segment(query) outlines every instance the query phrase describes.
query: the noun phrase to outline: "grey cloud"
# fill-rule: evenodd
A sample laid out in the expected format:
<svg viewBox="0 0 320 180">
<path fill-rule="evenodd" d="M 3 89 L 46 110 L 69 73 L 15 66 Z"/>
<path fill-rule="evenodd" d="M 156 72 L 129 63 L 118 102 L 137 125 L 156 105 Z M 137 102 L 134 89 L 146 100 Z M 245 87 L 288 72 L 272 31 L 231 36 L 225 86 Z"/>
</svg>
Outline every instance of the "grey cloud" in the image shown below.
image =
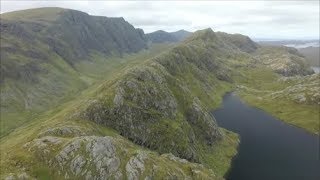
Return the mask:
<svg viewBox="0 0 320 180">
<path fill-rule="evenodd" d="M 161 17 L 154 17 L 150 16 L 152 17 L 144 17 L 132 18 L 128 18 L 129 21 L 134 24 L 138 26 L 153 26 L 157 25 L 161 26 L 165 25 L 170 26 L 174 25 L 178 26 L 182 25 L 189 26 L 192 24 L 192 21 L 184 19 L 173 19 Z"/>
<path fill-rule="evenodd" d="M 234 2 L 228 1 L 202 1 L 198 2 L 194 1 L 177 1 L 173 2 L 165 1 L 132 1 L 128 2 L 122 1 L 61 1 L 37 1 L 27 2 L 23 1 L 15 2 L 1 1 L 1 12 L 5 12 L 14 10 L 47 6 L 55 6 L 80 10 L 95 15 L 113 17 L 123 17 L 135 26 L 143 29 L 147 32 L 158 30 L 175 31 L 181 29 L 192 31 L 209 27 L 219 30 L 234 33 L 243 33 L 248 35 L 257 36 L 268 38 L 277 36 L 297 38 L 306 36 L 319 37 L 319 1 L 280 1 L 238 1 Z"/>
</svg>

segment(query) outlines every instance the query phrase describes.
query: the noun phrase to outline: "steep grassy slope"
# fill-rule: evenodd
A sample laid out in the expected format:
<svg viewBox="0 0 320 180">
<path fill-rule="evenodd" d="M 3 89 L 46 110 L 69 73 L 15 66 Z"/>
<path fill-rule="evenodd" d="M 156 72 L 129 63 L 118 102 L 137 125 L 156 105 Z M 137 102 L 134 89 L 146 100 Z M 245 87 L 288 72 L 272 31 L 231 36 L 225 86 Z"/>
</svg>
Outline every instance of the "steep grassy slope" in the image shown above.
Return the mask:
<svg viewBox="0 0 320 180">
<path fill-rule="evenodd" d="M 200 31 L 184 42 L 166 53 L 151 59 L 140 65 L 129 70 L 113 82 L 108 82 L 100 87 L 94 94 L 94 97 L 83 105 L 81 113 L 76 112 L 76 116 L 86 119 L 114 128 L 122 135 L 130 139 L 134 142 L 162 153 L 166 153 L 170 152 L 177 156 L 193 161 L 200 162 L 202 158 L 199 149 L 204 146 L 212 146 L 222 138 L 223 134 L 219 129 L 214 119 L 209 113 L 209 109 L 219 102 L 216 97 L 221 97 L 223 93 L 231 89 L 231 84 L 230 71 L 225 64 L 228 58 L 227 52 L 235 55 L 243 53 L 236 49 L 232 50 L 228 49 L 229 46 L 219 39 L 211 29 Z"/>
<path fill-rule="evenodd" d="M 135 53 L 143 49 L 147 48 L 147 42 L 144 34 L 142 30 L 136 29 L 122 18 L 113 18 L 89 16 L 88 14 L 78 11 L 59 8 L 41 8 L 1 14 L 1 77 L 0 81 L 1 89 L 1 120 L 6 127 L 1 128 L 1 136 L 7 133 L 12 129 L 33 118 L 39 113 L 61 103 L 71 98 L 97 80 L 101 78 L 101 74 L 110 71 L 115 67 L 123 63 L 120 57 L 125 56 L 130 53 Z M 96 67 L 100 67 L 104 67 L 98 71 Z"/>
<path fill-rule="evenodd" d="M 55 179 L 68 178 L 104 178 L 112 176 L 116 179 L 135 177 L 142 179 L 146 177 L 169 178 L 219 179 L 228 169 L 231 159 L 236 154 L 237 138 L 234 134 L 218 128 L 213 117 L 209 115 L 209 108 L 217 106 L 223 94 L 231 88 L 231 80 L 223 60 L 228 57 L 227 51 L 227 45 L 220 41 L 211 30 L 199 32 L 182 44 L 169 51 L 150 59 L 137 59 L 137 61 L 129 61 L 112 72 L 110 77 L 102 71 L 108 77 L 102 78 L 103 83 L 92 84 L 90 88 L 83 92 L 78 94 L 76 99 L 61 105 L 41 115 L 33 121 L 18 128 L 13 132 L 1 139 L 1 173 L 1 177 L 36 177 L 46 179 L 50 177 Z M 74 67 L 79 68 L 96 69 L 94 65 L 90 67 L 85 63 L 79 63 Z M 189 159 L 194 162 L 202 162 L 203 165 L 191 163 L 175 156 Z M 86 77 L 95 77 L 91 73 L 87 73 Z M 158 155 L 169 152 L 175 155 Z M 149 148 L 159 153 L 152 152 L 146 148 Z M 97 122 L 97 124 L 85 120 L 91 120 Z M 95 64 L 101 61 L 97 58 Z"/>
<path fill-rule="evenodd" d="M 5 98 L 10 95 L 11 100 L 3 100 L 1 110 L 1 127 L 0 131 L 2 137 L 21 125 L 30 121 L 40 115 L 43 111 L 59 105 L 63 102 L 68 101 L 79 96 L 81 90 L 107 79 L 112 79 L 116 73 L 129 64 L 134 64 L 154 56 L 171 47 L 173 45 L 167 44 L 157 44 L 144 51 L 135 54 L 125 55 L 122 57 L 107 57 L 97 54 L 92 56 L 93 58 L 88 61 L 82 61 L 75 65 L 79 72 L 74 74 L 74 81 L 70 80 L 63 84 L 60 83 L 71 77 L 64 77 L 69 74 L 54 72 L 62 78 L 56 79 L 49 74 L 41 78 L 49 85 L 47 86 L 41 86 L 41 83 L 34 84 L 26 82 L 12 82 L 22 88 L 17 89 L 19 97 L 11 90 L 16 90 L 16 87 L 6 87 L 6 84 L 1 87 L 1 98 Z M 23 100 L 28 102 L 28 98 L 30 98 L 34 104 L 39 104 L 37 108 L 33 107 L 29 109 L 25 110 L 25 106 L 19 107 L 17 102 Z M 63 91 L 65 87 L 74 90 L 70 92 Z M 83 86 L 79 88 L 76 83 L 80 81 Z M 29 97 L 31 92 L 33 96 Z M 11 111 L 7 110 L 11 107 Z"/>
<path fill-rule="evenodd" d="M 120 179 L 132 177 L 142 179 L 148 176 L 152 178 L 182 178 L 221 179 L 221 175 L 226 171 L 230 163 L 230 159 L 236 152 L 235 147 L 237 142 L 231 140 L 237 138 L 232 134 L 228 133 L 225 139 L 219 142 L 216 147 L 210 151 L 211 163 L 215 167 L 212 171 L 199 164 L 195 164 L 168 154 L 161 155 L 136 145 L 121 136 L 113 130 L 88 121 L 68 119 L 66 115 L 81 100 L 68 103 L 44 115 L 39 119 L 27 125 L 21 127 L 14 132 L 0 140 L 1 164 L 0 163 L 1 179 L 8 177 L 35 177 L 38 179 L 63 179 L 67 178 L 76 179 L 88 177 L 93 178 L 105 179 L 107 177 L 115 177 L 115 179 Z"/>
<path fill-rule="evenodd" d="M 140 32 L 121 20 L 112 20 L 99 17 L 93 17 L 74 11 L 49 8 L 47 16 L 43 9 L 34 10 L 30 15 L 24 11 L 6 15 L 6 21 L 21 21 L 29 27 L 44 23 L 45 30 L 33 35 L 32 42 L 45 46 L 30 54 L 50 55 L 42 64 L 37 63 L 19 72 L 27 72 L 22 75 L 4 78 L 1 85 L 5 91 L 3 98 L 7 98 L 4 104 L 5 115 L 9 114 L 11 108 L 15 110 L 25 110 L 25 99 L 20 102 L 21 98 L 29 97 L 31 90 L 36 92 L 31 95 L 39 95 L 39 79 L 53 86 L 43 86 L 43 90 L 49 90 L 48 95 L 55 95 L 51 98 L 46 96 L 31 98 L 30 114 L 33 115 L 37 106 L 50 109 L 34 117 L 29 118 L 33 120 L 21 125 L 9 134 L 1 138 L 0 143 L 1 158 L 0 162 L 1 178 L 10 177 L 49 179 L 104 179 L 108 178 L 115 179 L 221 179 L 230 166 L 231 159 L 236 153 L 239 138 L 234 134 L 218 127 L 214 118 L 209 114 L 210 110 L 218 106 L 224 93 L 232 90 L 237 84 L 243 98 L 257 96 L 256 91 L 261 91 L 268 87 L 271 93 L 281 91 L 287 87 L 284 82 L 278 83 L 271 82 L 283 76 L 302 76 L 311 72 L 301 56 L 290 49 L 267 48 L 258 46 L 246 36 L 215 33 L 210 29 L 198 31 L 177 46 L 160 46 L 134 54 L 126 54 L 138 50 L 140 41 L 143 37 L 136 39 Z M 29 63 L 43 58 L 31 57 L 19 52 L 25 49 L 29 51 L 28 41 L 14 40 L 30 33 L 29 28 L 13 35 L 13 39 L 5 41 L 5 46 L 0 47 L 6 51 L 5 59 L 19 54 L 19 58 L 6 62 L 4 69 L 15 72 L 21 59 Z M 54 32 L 62 26 L 81 33 L 54 34 L 61 45 L 56 46 L 42 39 L 41 32 Z M 72 95 L 63 95 L 65 99 L 55 102 L 58 92 L 66 87 L 74 89 L 66 91 Z M 5 25 L 9 38 L 15 30 L 11 25 Z M 317 89 L 307 93 L 306 101 L 312 100 Z M 275 93 L 276 98 L 270 97 L 270 103 L 287 96 Z M 125 28 L 113 34 L 108 27 L 111 22 L 111 28 Z M 5 121 L 1 120 L 1 127 L 7 126 L 11 119 L 6 117 Z M 288 85 L 296 86 L 298 82 L 289 78 Z M 11 52 L 5 47 L 20 47 Z M 273 69 L 275 64 L 282 64 L 280 69 Z M 311 77 L 307 82 L 312 85 L 316 85 Z M 122 32 L 126 35 L 116 34 L 129 29 L 133 32 Z M 30 87 L 21 83 L 30 80 Z M 57 87 L 56 81 L 66 83 Z M 21 84 L 19 93 L 13 91 Z M 295 87 L 295 93 L 300 93 L 300 89 Z M 12 45 L 13 41 L 24 46 Z M 107 41 L 111 34 L 116 36 Z M 35 102 L 45 99 L 46 103 Z M 13 103 L 12 96 L 18 101 Z M 26 80 L 18 79 L 27 76 Z M 256 99 L 248 103 L 254 104 Z M 50 49 L 60 47 L 63 49 Z"/>
</svg>

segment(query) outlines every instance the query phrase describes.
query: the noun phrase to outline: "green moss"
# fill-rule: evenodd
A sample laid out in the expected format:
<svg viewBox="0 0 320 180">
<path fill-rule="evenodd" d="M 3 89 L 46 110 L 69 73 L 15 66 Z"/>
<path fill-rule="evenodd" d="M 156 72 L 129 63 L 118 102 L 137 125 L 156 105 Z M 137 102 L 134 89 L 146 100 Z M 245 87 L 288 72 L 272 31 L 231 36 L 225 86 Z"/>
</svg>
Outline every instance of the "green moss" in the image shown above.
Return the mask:
<svg viewBox="0 0 320 180">
<path fill-rule="evenodd" d="M 52 180 L 56 178 L 58 178 L 53 175 L 53 174 L 51 169 L 45 166 L 39 166 L 41 167 L 36 167 L 32 169 L 31 175 L 36 178 L 42 180 Z"/>
</svg>

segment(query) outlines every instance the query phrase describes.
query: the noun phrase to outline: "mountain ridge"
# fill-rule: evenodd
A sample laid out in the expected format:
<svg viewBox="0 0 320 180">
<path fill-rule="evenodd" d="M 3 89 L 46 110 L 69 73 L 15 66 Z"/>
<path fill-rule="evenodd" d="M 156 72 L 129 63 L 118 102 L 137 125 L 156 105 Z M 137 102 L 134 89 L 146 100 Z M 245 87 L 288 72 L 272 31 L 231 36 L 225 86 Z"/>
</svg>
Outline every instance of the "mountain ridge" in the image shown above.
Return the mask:
<svg viewBox="0 0 320 180">
<path fill-rule="evenodd" d="M 18 76 L 25 77 L 37 88 L 45 82 L 52 86 L 43 86 L 40 92 L 22 94 L 33 89 L 14 78 L 4 80 L 1 85 L 1 97 L 7 104 L 1 104 L 1 112 L 7 108 L 19 111 L 27 105 L 32 111 L 32 104 L 38 99 L 47 99 L 49 104 L 54 102 L 45 96 L 36 96 L 43 91 L 55 94 L 52 99 L 57 99 L 57 94 L 66 87 L 74 88 L 68 91 L 74 95 L 54 108 L 47 107 L 47 111 L 39 116 L 34 116 L 31 122 L 22 125 L 14 131 L 0 139 L 1 143 L 1 178 L 16 177 L 71 179 L 92 178 L 103 179 L 107 178 L 122 179 L 176 178 L 181 179 L 222 179 L 229 167 L 239 142 L 238 136 L 219 127 L 209 110 L 219 107 L 224 93 L 234 90 L 241 83 L 257 89 L 266 87 L 258 80 L 257 75 L 273 76 L 270 81 L 287 76 L 290 80 L 294 76 L 308 78 L 309 70 L 303 59 L 294 49 L 286 48 L 282 49 L 259 46 L 247 36 L 215 32 L 211 29 L 199 30 L 175 45 L 164 44 L 166 48 L 151 54 L 151 48 L 146 49 L 148 39 L 144 37 L 144 33 L 118 18 L 111 20 L 98 17 L 94 23 L 88 20 L 90 16 L 68 11 L 63 20 L 58 20 L 58 25 L 53 25 L 46 21 L 38 27 L 33 24 L 14 24 L 9 28 L 10 22 L 1 23 L 1 34 L 5 29 L 8 36 L 16 37 L 6 39 L 6 43 L 1 45 L 1 58 L 7 58 L 5 66 L 1 62 L 1 73 L 4 67 L 9 71 L 22 64 L 48 62 L 42 67 L 28 66 L 26 73 Z M 99 35 L 102 26 L 107 28 L 102 31 L 104 36 L 110 35 L 108 23 L 111 27 L 118 26 L 125 36 L 115 33 L 115 44 L 110 45 L 111 49 L 89 44 L 97 42 L 101 45 L 105 44 L 88 32 Z M 55 34 L 62 42 L 62 48 L 53 50 L 50 47 L 43 47 L 42 37 L 61 27 L 66 27 L 70 31 L 63 35 Z M 39 49 L 30 49 L 29 45 L 19 41 L 20 37 L 38 45 Z M 44 76 L 37 76 L 34 80 L 30 72 L 47 70 Z M 135 58 L 125 58 L 126 55 L 139 50 Z M 81 51 L 88 46 L 99 52 Z M 32 38 L 28 37 L 29 33 L 35 30 L 40 34 L 31 34 Z M 45 107 L 46 103 L 35 103 L 39 106 Z M 280 63 L 282 68 L 272 68 Z M 72 50 L 68 49 L 64 43 L 68 43 Z M 280 82 L 278 86 L 284 87 L 285 83 Z M 259 74 L 253 74 L 252 69 L 256 70 Z M 23 101 L 13 102 L 20 97 Z M 42 29 L 50 24 L 50 29 Z M 66 83 L 57 85 L 56 81 Z M 126 41 L 128 37 L 132 37 L 131 41 Z M 118 58 L 109 59 L 113 55 Z M 9 100 L 17 95 L 17 99 Z M 132 29 L 127 33 L 126 28 Z M 93 67 L 89 72 L 88 66 Z M 94 74 L 100 77 L 95 79 Z M 139 57 L 140 50 L 143 55 Z M 30 101 L 25 101 L 26 96 Z"/>
<path fill-rule="evenodd" d="M 157 30 L 157 31 L 146 34 L 149 40 L 153 43 L 157 43 L 174 42 L 180 42 L 184 40 L 189 36 L 192 34 L 192 33 L 185 30 L 180 30 L 173 32 L 167 32 L 163 30 Z"/>
</svg>

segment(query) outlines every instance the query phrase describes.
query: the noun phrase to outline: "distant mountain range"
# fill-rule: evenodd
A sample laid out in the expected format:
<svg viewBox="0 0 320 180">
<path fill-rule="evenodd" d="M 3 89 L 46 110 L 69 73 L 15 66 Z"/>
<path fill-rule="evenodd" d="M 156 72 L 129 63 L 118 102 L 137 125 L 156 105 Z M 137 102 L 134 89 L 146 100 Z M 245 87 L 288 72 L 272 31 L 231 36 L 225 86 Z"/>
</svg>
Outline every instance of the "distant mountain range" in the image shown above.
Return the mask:
<svg viewBox="0 0 320 180">
<path fill-rule="evenodd" d="M 184 30 L 180 30 L 175 32 L 168 32 L 161 30 L 159 30 L 154 32 L 146 34 L 147 38 L 153 43 L 157 43 L 172 42 L 177 42 L 181 41 L 185 39 L 193 33 Z"/>
<path fill-rule="evenodd" d="M 319 40 L 270 40 L 266 41 L 256 41 L 260 44 L 265 45 L 275 45 L 279 46 L 281 45 L 290 47 L 299 48 L 303 48 L 311 46 L 314 47 L 319 47 Z"/>
</svg>

